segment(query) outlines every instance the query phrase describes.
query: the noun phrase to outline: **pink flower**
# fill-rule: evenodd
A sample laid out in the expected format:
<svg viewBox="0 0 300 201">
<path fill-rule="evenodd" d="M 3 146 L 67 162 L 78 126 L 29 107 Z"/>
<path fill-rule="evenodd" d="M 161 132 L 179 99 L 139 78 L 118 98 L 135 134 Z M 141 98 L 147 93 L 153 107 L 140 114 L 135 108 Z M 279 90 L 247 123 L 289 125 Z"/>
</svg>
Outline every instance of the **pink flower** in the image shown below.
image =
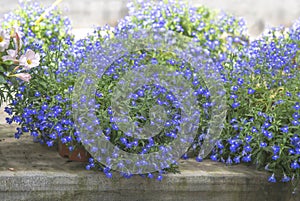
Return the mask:
<svg viewBox="0 0 300 201">
<path fill-rule="evenodd" d="M 16 35 L 21 39 L 25 34 L 20 30 L 21 28 L 19 26 L 15 25 L 13 26 L 14 32 L 15 36 Z"/>
<path fill-rule="evenodd" d="M 40 62 L 39 63 L 40 59 L 40 55 L 29 49 L 29 50 L 26 51 L 25 55 L 22 55 L 20 58 L 20 66 L 23 66 L 25 70 L 28 70 L 34 67 L 35 67 L 39 66 Z"/>
<path fill-rule="evenodd" d="M 31 78 L 31 75 L 27 73 L 18 73 L 20 74 L 10 75 L 16 77 L 26 82 L 29 82 Z"/>
<path fill-rule="evenodd" d="M 9 61 L 7 60 L 13 61 L 17 61 L 16 57 L 17 57 L 18 50 L 14 50 L 10 49 L 11 50 L 7 50 L 7 53 L 8 55 L 2 57 L 3 61 Z"/>
<path fill-rule="evenodd" d="M 8 33 L 0 28 L 0 52 L 4 52 L 9 46 L 10 41 L 10 37 L 9 33 Z"/>
<path fill-rule="evenodd" d="M 19 27 L 14 26 L 14 33 L 12 37 L 15 45 L 15 50 L 9 49 L 11 50 L 7 50 L 7 55 L 2 57 L 3 61 L 7 61 L 8 60 L 13 61 L 17 64 L 20 62 L 17 59 L 17 57 L 22 47 L 22 43 L 21 36 L 22 38 L 24 34 L 19 30 Z"/>
<path fill-rule="evenodd" d="M 21 49 L 22 45 L 22 40 L 21 40 L 24 35 L 24 33 L 20 31 L 20 27 L 19 27 L 15 25 L 14 27 L 13 25 L 14 33 L 12 37 L 14 42 L 14 43 L 16 47 L 16 50 L 18 50 L 18 53 Z"/>
</svg>

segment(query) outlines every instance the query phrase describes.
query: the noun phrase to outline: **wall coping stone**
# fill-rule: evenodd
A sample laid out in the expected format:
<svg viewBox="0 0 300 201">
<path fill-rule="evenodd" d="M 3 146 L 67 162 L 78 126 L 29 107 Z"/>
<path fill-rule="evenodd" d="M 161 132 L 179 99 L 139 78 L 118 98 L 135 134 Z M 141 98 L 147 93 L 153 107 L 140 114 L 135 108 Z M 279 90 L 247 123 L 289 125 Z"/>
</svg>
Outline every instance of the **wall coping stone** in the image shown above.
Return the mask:
<svg viewBox="0 0 300 201">
<path fill-rule="evenodd" d="M 107 200 L 137 201 L 144 200 L 178 200 L 183 201 L 187 200 L 216 201 L 286 201 L 299 200 L 296 197 L 292 198 L 291 187 L 289 184 L 278 183 L 272 184 L 267 181 L 269 174 L 264 171 L 260 171 L 251 166 L 239 165 L 227 166 L 217 162 L 213 162 L 209 160 L 199 163 L 193 160 L 180 161 L 180 166 L 181 174 L 166 174 L 161 182 L 153 179 L 147 179 L 136 176 L 130 179 L 121 178 L 118 173 L 113 173 L 114 177 L 111 179 L 106 178 L 104 173 L 95 171 L 88 171 L 84 169 L 85 163 L 72 162 L 65 158 L 60 157 L 55 147 L 49 148 L 47 146 L 34 143 L 31 136 L 25 134 L 18 140 L 14 138 L 14 127 L 0 125 L 0 198 L 5 201 L 18 200 L 98 200 L 106 201 Z"/>
</svg>

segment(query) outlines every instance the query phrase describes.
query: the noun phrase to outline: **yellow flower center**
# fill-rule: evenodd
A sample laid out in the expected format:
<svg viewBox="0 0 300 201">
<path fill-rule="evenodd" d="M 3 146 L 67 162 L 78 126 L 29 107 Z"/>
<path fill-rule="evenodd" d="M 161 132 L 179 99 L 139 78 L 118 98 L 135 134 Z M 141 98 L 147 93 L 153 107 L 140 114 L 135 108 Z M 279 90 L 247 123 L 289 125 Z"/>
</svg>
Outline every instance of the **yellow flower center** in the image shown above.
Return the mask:
<svg viewBox="0 0 300 201">
<path fill-rule="evenodd" d="M 1 35 L 0 37 L 0 42 L 3 42 L 4 40 L 4 39 Z"/>
<path fill-rule="evenodd" d="M 30 64 L 28 65 L 32 64 L 32 61 L 28 59 L 27 62 L 27 64 Z"/>
</svg>

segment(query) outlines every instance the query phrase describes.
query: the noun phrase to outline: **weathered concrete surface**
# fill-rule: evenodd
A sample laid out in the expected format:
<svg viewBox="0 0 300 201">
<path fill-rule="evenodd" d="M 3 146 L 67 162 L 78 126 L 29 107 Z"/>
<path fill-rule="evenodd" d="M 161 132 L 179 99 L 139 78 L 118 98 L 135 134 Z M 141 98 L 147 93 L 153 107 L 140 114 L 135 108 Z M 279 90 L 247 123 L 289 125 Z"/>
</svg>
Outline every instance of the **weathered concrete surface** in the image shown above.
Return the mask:
<svg viewBox="0 0 300 201">
<path fill-rule="evenodd" d="M 175 200 L 186 201 L 194 200 L 197 201 L 257 201 L 289 201 L 291 196 L 290 186 L 285 184 L 271 184 L 267 182 L 268 174 L 243 165 L 227 167 L 222 164 L 209 161 L 198 163 L 189 160 L 180 162 L 181 174 L 169 174 L 165 176 L 162 182 L 146 179 L 136 176 L 130 179 L 126 179 L 116 176 L 112 179 L 108 179 L 100 172 L 88 171 L 84 170 L 84 163 L 71 162 L 59 156 L 55 148 L 49 148 L 33 142 L 30 136 L 24 136 L 19 140 L 13 139 L 13 129 L 9 127 L 0 126 L 0 201 L 6 201 L 19 200 L 17 201 L 28 200 L 32 201 L 39 200 L 62 200 L 66 201 L 71 200 L 87 200 L 116 201 L 120 200 L 125 201 L 158 201 L 162 200 L 171 201 Z M 294 200 L 298 200 L 295 196 Z"/>
</svg>

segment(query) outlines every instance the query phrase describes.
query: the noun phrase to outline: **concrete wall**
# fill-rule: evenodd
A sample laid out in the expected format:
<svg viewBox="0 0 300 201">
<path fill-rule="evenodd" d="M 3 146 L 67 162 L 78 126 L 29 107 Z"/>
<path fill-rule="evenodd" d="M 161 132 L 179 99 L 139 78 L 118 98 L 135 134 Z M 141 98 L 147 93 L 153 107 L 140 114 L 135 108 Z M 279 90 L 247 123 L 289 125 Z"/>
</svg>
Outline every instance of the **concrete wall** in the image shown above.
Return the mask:
<svg viewBox="0 0 300 201">
<path fill-rule="evenodd" d="M 76 28 L 89 28 L 95 25 L 116 24 L 117 20 L 126 15 L 127 11 L 126 6 L 126 0 L 63 0 L 59 7 L 63 10 L 65 15 L 69 16 L 72 20 L 73 26 Z M 0 0 L 0 2 L 4 1 L 0 8 L 0 16 L 12 10 L 17 8 L 19 0 Z M 38 2 L 46 6 L 51 5 L 56 0 L 32 0 Z"/>
<path fill-rule="evenodd" d="M 254 36 L 258 35 L 261 32 L 269 25 L 289 25 L 296 19 L 300 17 L 300 0 L 189 0 L 196 5 L 202 4 L 212 8 L 221 9 L 232 13 L 238 16 L 244 17 L 247 21 L 250 29 L 250 33 Z M 103 25 L 107 23 L 112 25 L 116 23 L 116 21 L 126 14 L 126 4 L 127 0 L 64 0 L 59 7 L 66 8 L 65 12 L 72 20 L 75 28 L 89 28 L 95 25 Z M 7 12 L 16 8 L 18 0 L 0 0 L 1 4 L 0 11 L 0 16 Z M 56 0 L 38 0 L 36 1 L 41 2 L 46 5 L 49 5 Z"/>
<path fill-rule="evenodd" d="M 265 28 L 272 26 L 276 26 L 283 25 L 288 26 L 292 24 L 295 20 L 300 18 L 300 0 L 190 0 L 197 5 L 202 4 L 207 6 L 211 8 L 224 10 L 231 13 L 244 18 L 247 22 L 251 36 L 256 36 L 260 34 Z"/>
</svg>

